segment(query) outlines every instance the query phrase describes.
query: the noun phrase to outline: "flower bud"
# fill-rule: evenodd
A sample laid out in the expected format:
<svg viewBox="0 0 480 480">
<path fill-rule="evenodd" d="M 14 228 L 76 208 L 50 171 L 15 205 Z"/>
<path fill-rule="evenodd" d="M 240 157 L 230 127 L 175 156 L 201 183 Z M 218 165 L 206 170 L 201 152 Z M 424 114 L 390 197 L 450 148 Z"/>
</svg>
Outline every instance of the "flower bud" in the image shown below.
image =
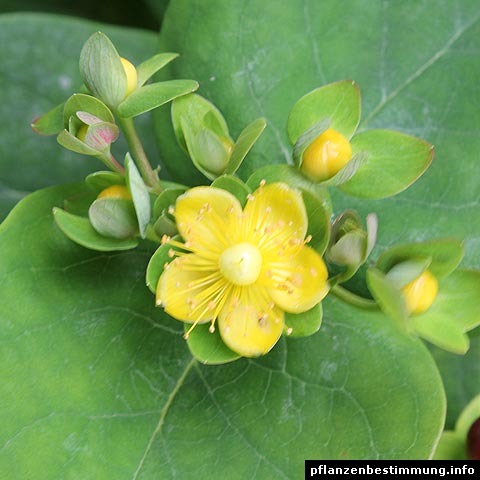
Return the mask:
<svg viewBox="0 0 480 480">
<path fill-rule="evenodd" d="M 131 94 L 137 87 L 137 73 L 136 69 L 132 63 L 126 59 L 122 57 L 120 57 L 121 62 L 125 72 L 127 80 L 127 87 L 125 97 Z"/>
<path fill-rule="evenodd" d="M 97 199 L 106 198 L 110 198 L 123 199 L 132 200 L 132 197 L 127 187 L 122 185 L 113 185 L 101 191 L 97 197 Z"/>
<path fill-rule="evenodd" d="M 421 314 L 428 310 L 434 302 L 438 292 L 438 282 L 434 275 L 427 269 L 420 276 L 408 283 L 401 289 L 406 302 L 408 311 L 412 314 Z"/>
<path fill-rule="evenodd" d="M 337 174 L 352 158 L 352 151 L 350 143 L 344 136 L 332 128 L 328 128 L 319 135 L 305 150 L 302 157 L 301 170 L 312 179 L 316 181 L 325 181 Z"/>
</svg>

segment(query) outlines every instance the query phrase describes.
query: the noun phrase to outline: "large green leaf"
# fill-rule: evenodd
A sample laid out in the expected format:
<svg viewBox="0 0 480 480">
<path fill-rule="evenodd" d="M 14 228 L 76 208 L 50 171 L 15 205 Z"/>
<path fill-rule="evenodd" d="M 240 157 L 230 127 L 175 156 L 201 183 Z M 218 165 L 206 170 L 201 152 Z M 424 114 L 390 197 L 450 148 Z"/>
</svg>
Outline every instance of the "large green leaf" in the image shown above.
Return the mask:
<svg viewBox="0 0 480 480">
<path fill-rule="evenodd" d="M 78 66 L 80 50 L 83 44 L 92 33 L 98 30 L 104 31 L 112 40 L 121 54 L 137 64 L 155 53 L 156 37 L 153 33 L 117 27 L 52 15 L 10 14 L 0 16 L 0 41 L 2 48 L 0 59 L 1 84 L 0 95 L 0 116 L 2 123 L 0 134 L 0 217 L 1 219 L 22 196 L 38 188 L 61 182 L 79 181 L 90 171 L 101 169 L 101 163 L 97 159 L 83 157 L 59 147 L 54 137 L 50 138 L 34 134 L 29 126 L 32 120 L 64 101 L 75 91 L 79 91 L 82 84 Z M 141 138 L 146 140 L 146 151 L 154 159 L 154 141 L 143 117 L 139 122 Z M 112 149 L 116 157 L 123 158 L 127 149 L 125 141 L 118 141 Z"/>
<path fill-rule="evenodd" d="M 426 458 L 431 454 L 443 424 L 444 402 L 439 375 L 422 342 L 398 334 L 382 314 L 357 311 L 335 300 L 325 301 L 323 326 L 319 333 L 305 339 L 282 340 L 267 357 L 256 360 L 243 359 L 224 366 L 202 366 L 192 359 L 182 338 L 183 326 L 154 307 L 154 298 L 144 284 L 144 272 L 150 253 L 142 250 L 111 254 L 92 252 L 71 242 L 55 225 L 51 210 L 74 192 L 70 186 L 37 192 L 20 203 L 0 228 L 1 339 L 0 470 L 7 479 L 38 480 L 60 478 L 151 479 L 179 477 L 189 479 L 300 478 L 305 458 Z"/>
</svg>

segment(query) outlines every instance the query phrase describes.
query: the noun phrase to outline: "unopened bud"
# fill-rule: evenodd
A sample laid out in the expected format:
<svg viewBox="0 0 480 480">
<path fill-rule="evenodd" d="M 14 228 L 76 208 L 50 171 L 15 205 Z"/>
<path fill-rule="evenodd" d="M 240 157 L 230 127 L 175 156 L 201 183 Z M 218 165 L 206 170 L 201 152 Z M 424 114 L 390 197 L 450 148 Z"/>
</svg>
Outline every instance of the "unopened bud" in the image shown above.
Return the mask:
<svg viewBox="0 0 480 480">
<path fill-rule="evenodd" d="M 334 129 L 329 128 L 323 132 L 308 146 L 303 154 L 301 166 L 301 170 L 312 179 L 316 181 L 325 181 L 332 177 L 342 169 L 352 158 L 352 151 L 350 143 L 345 137 Z"/>
</svg>

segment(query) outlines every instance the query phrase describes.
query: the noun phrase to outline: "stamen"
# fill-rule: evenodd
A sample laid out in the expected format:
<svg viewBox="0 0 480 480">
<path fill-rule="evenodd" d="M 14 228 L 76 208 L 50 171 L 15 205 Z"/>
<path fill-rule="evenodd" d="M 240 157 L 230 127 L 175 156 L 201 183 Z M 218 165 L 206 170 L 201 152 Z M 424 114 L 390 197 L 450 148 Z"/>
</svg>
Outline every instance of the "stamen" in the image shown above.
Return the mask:
<svg viewBox="0 0 480 480">
<path fill-rule="evenodd" d="M 212 321 L 211 326 L 210 324 L 209 331 L 210 333 L 214 333 L 215 331 L 214 321 Z"/>
<path fill-rule="evenodd" d="M 161 244 L 163 245 L 170 241 L 171 239 L 171 237 L 165 234 L 164 234 L 161 239 Z"/>
<path fill-rule="evenodd" d="M 293 328 L 290 327 L 286 329 L 288 330 L 286 331 L 287 335 L 291 335 L 293 331 Z"/>
</svg>

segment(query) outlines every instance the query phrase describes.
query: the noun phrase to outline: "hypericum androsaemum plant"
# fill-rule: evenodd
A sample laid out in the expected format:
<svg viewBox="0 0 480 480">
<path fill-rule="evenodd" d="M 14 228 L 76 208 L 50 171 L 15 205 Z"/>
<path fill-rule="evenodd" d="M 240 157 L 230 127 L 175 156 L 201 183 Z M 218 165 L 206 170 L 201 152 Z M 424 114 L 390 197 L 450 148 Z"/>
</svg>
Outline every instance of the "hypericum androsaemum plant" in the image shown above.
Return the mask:
<svg viewBox="0 0 480 480">
<path fill-rule="evenodd" d="M 365 226 L 355 211 L 348 210 L 331 222 L 332 206 L 326 187 L 336 186 L 353 195 L 378 199 L 400 192 L 417 179 L 430 164 L 434 148 L 425 141 L 394 131 L 373 130 L 355 134 L 360 118 L 360 98 L 358 86 L 352 81 L 341 81 L 318 88 L 300 99 L 293 107 L 286 125 L 293 148 L 293 166 L 266 165 L 253 174 L 245 184 L 234 174 L 266 126 L 264 118 L 253 121 L 233 142 L 223 115 L 211 102 L 192 92 L 199 85 L 191 80 L 176 80 L 144 85 L 148 78 L 177 55 L 159 54 L 136 67 L 119 55 L 107 36 L 96 32 L 85 44 L 80 55 L 80 72 L 89 92 L 75 94 L 64 103 L 35 122 L 34 129 L 49 134 L 61 129 L 57 141 L 66 148 L 99 158 L 112 172 L 96 172 L 85 179 L 92 191 L 92 199 L 85 216 L 57 208 L 53 210 L 58 227 L 72 240 L 85 247 L 102 251 L 136 248 L 142 239 L 158 244 L 146 271 L 147 285 L 156 296 L 156 304 L 174 318 L 185 323 L 184 336 L 193 355 L 202 362 L 214 364 L 269 353 L 283 333 L 296 337 L 312 335 L 320 329 L 322 316 L 321 302 L 329 292 L 342 300 L 361 308 L 384 310 L 406 333 L 415 334 L 459 354 L 468 350 L 467 331 L 480 323 L 476 315 L 470 315 L 479 300 L 473 293 L 461 304 L 448 297 L 451 287 L 442 280 L 451 274 L 463 256 L 461 243 L 451 240 L 394 247 L 381 255 L 375 268 L 368 269 L 367 280 L 374 299 L 362 297 L 342 286 L 358 272 L 374 248 L 378 227 L 376 214 L 367 215 Z M 161 181 L 145 155 L 131 118 L 171 100 L 175 136 L 198 170 L 213 183 L 195 188 Z M 131 149 L 122 165 L 112 155 L 111 146 L 122 130 Z M 468 275 L 478 280 L 476 272 L 459 272 L 454 287 Z M 460 320 L 450 314 L 450 308 L 464 309 Z"/>
</svg>

